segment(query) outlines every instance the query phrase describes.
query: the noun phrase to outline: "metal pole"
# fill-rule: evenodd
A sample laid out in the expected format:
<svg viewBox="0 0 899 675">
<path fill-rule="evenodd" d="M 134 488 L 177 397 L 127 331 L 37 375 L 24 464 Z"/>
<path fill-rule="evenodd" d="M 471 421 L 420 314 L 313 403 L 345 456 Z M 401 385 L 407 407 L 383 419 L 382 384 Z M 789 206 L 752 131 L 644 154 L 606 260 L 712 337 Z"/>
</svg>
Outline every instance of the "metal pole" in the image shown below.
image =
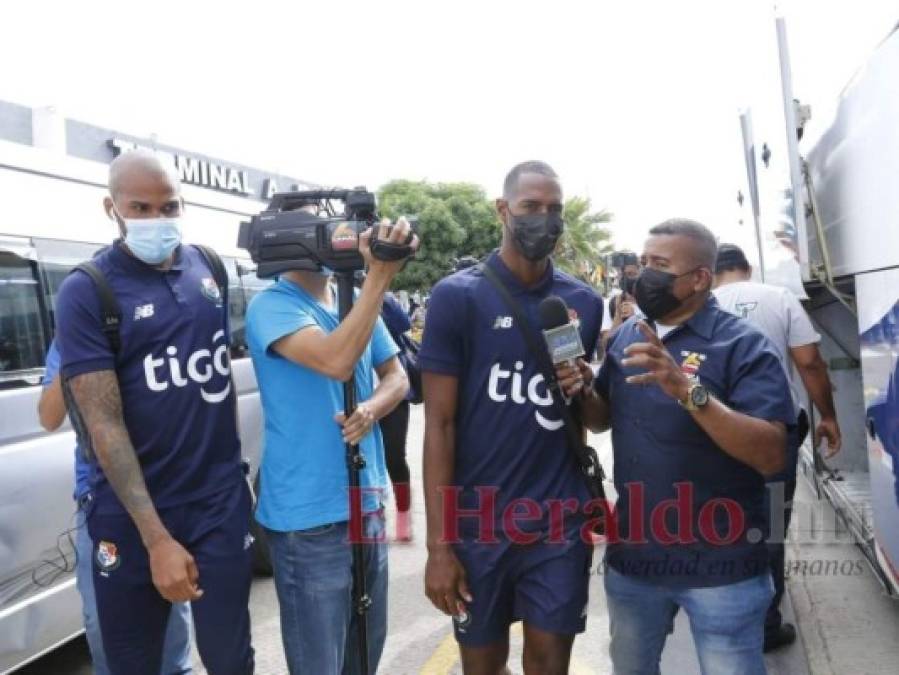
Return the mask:
<svg viewBox="0 0 899 675">
<path fill-rule="evenodd" d="M 792 77 L 788 44 L 784 18 L 780 15 L 776 20 L 776 26 L 781 76 L 782 94 L 786 131 L 787 151 L 793 199 L 793 216 L 796 233 L 801 273 L 804 280 L 810 280 L 812 276 L 809 262 L 808 241 L 805 217 L 804 183 L 799 153 L 796 116 L 792 83 Z"/>
<path fill-rule="evenodd" d="M 346 459 L 349 481 L 349 531 L 352 549 L 353 599 L 354 610 L 358 628 L 358 639 L 359 659 L 362 674 L 368 675 L 369 671 L 368 639 L 367 632 L 367 612 L 371 605 L 371 599 L 366 590 L 365 541 L 365 532 L 362 507 L 360 472 L 365 467 L 365 461 L 358 445 L 346 443 Z M 354 298 L 353 272 L 337 272 L 339 318 L 342 322 L 352 309 Z M 348 419 L 357 407 L 355 377 L 351 376 L 344 384 L 344 414 Z"/>
<path fill-rule="evenodd" d="M 753 217 L 759 261 L 759 269 L 761 281 L 765 283 L 765 269 L 760 220 L 760 201 L 756 160 L 751 111 L 747 109 L 740 114 L 740 120 L 743 139 L 744 154 L 750 197 L 750 201 Z"/>
</svg>

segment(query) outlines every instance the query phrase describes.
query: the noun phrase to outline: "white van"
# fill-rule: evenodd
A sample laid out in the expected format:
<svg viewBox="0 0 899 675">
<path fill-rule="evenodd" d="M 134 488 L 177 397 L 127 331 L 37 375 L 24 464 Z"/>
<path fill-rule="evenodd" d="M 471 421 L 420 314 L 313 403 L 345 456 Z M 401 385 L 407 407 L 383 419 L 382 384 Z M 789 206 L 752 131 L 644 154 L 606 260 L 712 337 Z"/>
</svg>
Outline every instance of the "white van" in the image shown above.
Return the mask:
<svg viewBox="0 0 899 675">
<path fill-rule="evenodd" d="M 75 588 L 73 540 L 74 435 L 67 422 L 58 432 L 46 433 L 39 424 L 37 410 L 45 354 L 54 334 L 54 301 L 58 287 L 74 264 L 87 259 L 116 236 L 116 229 L 102 209 L 108 167 L 101 162 L 75 158 L 58 152 L 0 140 L 0 397 L 0 674 L 8 673 L 83 632 L 79 597 Z M 264 201 L 185 184 L 185 241 L 209 244 L 222 256 L 230 278 L 233 374 L 238 394 L 243 455 L 249 460 L 253 478 L 259 465 L 263 423 L 258 391 L 245 340 L 244 317 L 248 300 L 268 283 L 257 278 L 246 253 L 236 248 L 238 223 L 265 207 Z M 267 553 L 262 538 L 257 535 L 259 565 L 267 567 Z"/>
</svg>

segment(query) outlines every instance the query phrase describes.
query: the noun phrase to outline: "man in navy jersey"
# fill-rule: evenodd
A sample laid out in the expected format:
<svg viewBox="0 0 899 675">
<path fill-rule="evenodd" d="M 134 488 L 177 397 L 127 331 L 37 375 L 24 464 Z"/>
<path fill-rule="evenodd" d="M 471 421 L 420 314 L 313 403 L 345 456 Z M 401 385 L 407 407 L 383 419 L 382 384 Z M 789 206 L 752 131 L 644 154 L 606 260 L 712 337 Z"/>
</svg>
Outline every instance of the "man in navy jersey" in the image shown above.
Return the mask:
<svg viewBox="0 0 899 675">
<path fill-rule="evenodd" d="M 110 166 L 109 195 L 103 200 L 107 216 L 118 225 L 122 237 L 93 259 L 111 288 L 122 315 L 117 350 L 103 330 L 98 289 L 88 275 L 79 271 L 65 279 L 57 295 L 57 342 L 61 354 L 62 374 L 71 390 L 75 414 L 86 429 L 85 443 L 100 465 L 92 478 L 93 504 L 86 521 L 93 544 L 94 585 L 104 647 L 111 672 L 118 675 L 159 674 L 166 626 L 173 602 L 191 601 L 198 651 L 210 675 L 243 675 L 254 671 L 248 608 L 252 537 L 248 534 L 251 500 L 241 469 L 235 405 L 228 355 L 227 305 L 202 254 L 192 246 L 180 245 L 183 202 L 177 177 L 152 152 L 134 151 L 119 156 Z"/>
<path fill-rule="evenodd" d="M 524 621 L 524 672 L 566 673 L 575 634 L 584 631 L 592 547 L 579 536 L 583 516 L 576 511 L 590 498 L 540 370 L 501 296 L 478 267 L 471 267 L 442 280 L 432 291 L 421 354 L 426 414 L 424 471 L 427 523 L 426 593 L 436 608 L 453 617 L 465 673 L 505 673 L 511 622 Z M 556 173 L 542 161 L 520 163 L 508 175 L 497 208 L 503 229 L 502 247 L 486 261 L 510 291 L 536 332 L 539 302 L 552 294 L 562 297 L 579 327 L 583 344 L 591 349 L 597 343 L 603 310 L 602 300 L 588 286 L 555 269 L 549 258 L 562 231 L 562 192 Z"/>
</svg>

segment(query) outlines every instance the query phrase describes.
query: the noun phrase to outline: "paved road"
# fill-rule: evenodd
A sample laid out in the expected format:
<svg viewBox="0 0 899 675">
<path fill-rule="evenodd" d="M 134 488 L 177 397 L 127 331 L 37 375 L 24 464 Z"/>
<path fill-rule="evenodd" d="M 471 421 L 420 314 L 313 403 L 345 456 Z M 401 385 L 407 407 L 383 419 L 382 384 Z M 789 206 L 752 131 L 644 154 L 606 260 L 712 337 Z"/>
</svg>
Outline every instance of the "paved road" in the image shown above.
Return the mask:
<svg viewBox="0 0 899 675">
<path fill-rule="evenodd" d="M 461 673 L 456 646 L 451 633 L 450 621 L 430 606 L 423 593 L 424 543 L 424 508 L 419 490 L 414 496 L 415 542 L 405 545 L 391 544 L 390 557 L 389 636 L 379 672 L 394 675 L 419 674 L 438 675 Z M 251 600 L 254 641 L 257 652 L 257 672 L 263 675 L 286 673 L 281 646 L 277 603 L 271 579 L 256 579 Z M 611 673 L 608 655 L 608 625 L 600 577 L 592 584 L 587 632 L 576 640 L 571 672 L 578 675 Z M 90 673 L 89 658 L 82 639 L 59 650 L 21 672 L 25 675 L 86 675 Z M 665 651 L 662 672 L 686 675 L 699 672 L 686 620 L 680 616 Z M 769 673 L 800 675 L 807 672 L 803 647 L 799 643 L 769 661 Z M 420 484 L 421 469 L 420 454 L 422 431 L 422 415 L 420 406 L 413 410 L 409 437 L 410 461 L 414 485 Z M 520 673 L 521 630 L 513 630 L 510 665 L 514 673 Z M 606 435 L 593 439 L 594 446 L 599 449 L 607 470 L 611 469 L 610 447 Z M 197 673 L 206 672 L 197 660 Z M 598 548 L 594 558 L 599 561 L 602 552 Z"/>
</svg>

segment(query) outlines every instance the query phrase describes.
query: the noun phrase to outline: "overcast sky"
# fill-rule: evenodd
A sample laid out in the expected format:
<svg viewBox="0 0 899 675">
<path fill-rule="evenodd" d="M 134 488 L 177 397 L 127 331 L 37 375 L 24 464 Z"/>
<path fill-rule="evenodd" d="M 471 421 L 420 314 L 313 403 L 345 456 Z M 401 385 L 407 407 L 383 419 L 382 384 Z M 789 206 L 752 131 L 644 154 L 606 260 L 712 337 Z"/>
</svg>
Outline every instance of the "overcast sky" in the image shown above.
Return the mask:
<svg viewBox="0 0 899 675">
<path fill-rule="evenodd" d="M 783 128 L 772 3 L 763 0 L 468 1 L 268 2 L 118 2 L 32 2 L 7 5 L 0 31 L 0 98 L 29 105 L 57 104 L 63 115 L 140 136 L 155 133 L 160 142 L 320 183 L 375 186 L 394 178 L 477 182 L 496 197 L 505 173 L 517 161 L 539 157 L 551 163 L 560 174 L 566 193 L 588 195 L 596 208 L 609 208 L 616 216 L 614 234 L 618 246 L 640 248 L 646 228 L 672 215 L 697 217 L 728 239 L 750 244 L 752 232 L 738 227 L 737 191 L 745 185 L 738 112 L 752 105 L 757 142 L 768 141 L 782 160 Z M 899 19 L 899 0 L 784 0 L 778 7 L 787 18 L 796 96 L 813 105 L 812 137 L 822 130 L 843 85 Z"/>
</svg>

